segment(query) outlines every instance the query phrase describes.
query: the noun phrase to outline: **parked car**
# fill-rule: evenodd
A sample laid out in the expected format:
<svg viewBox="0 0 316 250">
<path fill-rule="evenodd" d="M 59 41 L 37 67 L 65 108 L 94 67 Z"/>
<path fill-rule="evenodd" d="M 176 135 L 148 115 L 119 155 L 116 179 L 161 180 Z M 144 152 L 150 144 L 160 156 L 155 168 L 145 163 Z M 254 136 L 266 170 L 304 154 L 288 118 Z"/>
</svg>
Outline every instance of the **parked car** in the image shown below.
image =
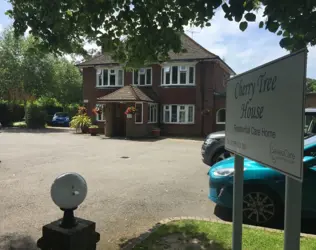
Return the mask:
<svg viewBox="0 0 316 250">
<path fill-rule="evenodd" d="M 58 112 L 56 113 L 55 113 L 52 119 L 52 125 L 55 126 L 67 126 L 68 128 L 70 120 L 69 118 L 69 115 L 67 113 L 63 112 Z"/>
<path fill-rule="evenodd" d="M 227 158 L 231 157 L 232 155 L 230 152 L 225 149 L 225 131 L 221 131 L 213 133 L 212 133 L 207 136 L 202 146 L 201 152 L 202 156 L 202 160 L 206 165 L 211 166 L 216 163 Z M 305 136 L 309 135 L 310 134 L 316 134 L 316 108 L 306 108 L 305 111 Z"/>
<path fill-rule="evenodd" d="M 244 222 L 263 226 L 267 226 L 274 223 L 278 218 L 282 218 L 284 209 L 285 195 L 285 175 L 271 168 L 265 166 L 257 162 L 244 158 L 244 181 L 243 210 Z M 234 166 L 234 157 L 231 157 L 215 164 L 208 172 L 209 178 L 209 199 L 221 206 L 232 209 L 233 203 L 233 188 Z M 316 172 L 316 136 L 312 135 L 304 140 L 304 175 L 302 195 L 302 217 L 309 218 L 316 218 L 316 203 L 315 194 Z"/>
</svg>

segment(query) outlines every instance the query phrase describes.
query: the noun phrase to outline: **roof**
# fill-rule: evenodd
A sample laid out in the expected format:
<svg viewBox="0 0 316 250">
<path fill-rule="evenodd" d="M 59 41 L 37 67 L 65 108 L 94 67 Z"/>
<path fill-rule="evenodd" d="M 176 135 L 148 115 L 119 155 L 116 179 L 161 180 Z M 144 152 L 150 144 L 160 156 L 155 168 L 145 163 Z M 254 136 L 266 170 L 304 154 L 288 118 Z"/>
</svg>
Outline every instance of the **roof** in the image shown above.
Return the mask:
<svg viewBox="0 0 316 250">
<path fill-rule="evenodd" d="M 218 56 L 210 52 L 203 47 L 191 38 L 185 34 L 183 34 L 180 39 L 181 39 L 182 47 L 185 51 L 186 52 L 179 53 L 175 53 L 171 50 L 169 53 L 170 60 L 176 60 L 195 59 L 201 59 L 214 58 Z"/>
<path fill-rule="evenodd" d="M 113 60 L 110 55 L 106 54 L 102 54 L 94 57 L 88 60 L 81 63 L 77 64 L 77 66 L 89 66 L 102 65 L 115 64 L 119 64 Z"/>
<path fill-rule="evenodd" d="M 153 99 L 152 99 L 145 94 L 142 90 L 135 86 L 129 85 L 127 86 L 125 86 L 113 92 L 102 97 L 98 98 L 99 101 L 112 102 L 133 101 L 131 102 L 137 101 L 154 102 Z"/>
<path fill-rule="evenodd" d="M 305 108 L 305 115 L 308 114 L 316 114 L 316 108 L 312 107 L 308 107 L 310 108 Z"/>
</svg>

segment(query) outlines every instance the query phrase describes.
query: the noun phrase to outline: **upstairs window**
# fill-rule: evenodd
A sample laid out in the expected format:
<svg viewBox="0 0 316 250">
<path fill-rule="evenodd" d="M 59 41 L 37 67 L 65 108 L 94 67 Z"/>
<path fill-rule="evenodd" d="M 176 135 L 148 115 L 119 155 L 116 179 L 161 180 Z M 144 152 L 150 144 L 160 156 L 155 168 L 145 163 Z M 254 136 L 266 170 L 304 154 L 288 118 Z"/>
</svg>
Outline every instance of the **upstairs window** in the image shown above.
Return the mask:
<svg viewBox="0 0 316 250">
<path fill-rule="evenodd" d="M 163 113 L 162 122 L 165 123 L 185 124 L 193 124 L 194 122 L 194 105 L 163 105 Z"/>
<path fill-rule="evenodd" d="M 104 68 L 102 69 L 97 69 L 97 81 L 96 86 L 99 87 L 120 87 L 124 85 L 123 82 L 124 81 L 123 76 L 123 71 L 122 69 Z"/>
<path fill-rule="evenodd" d="M 141 69 L 133 71 L 133 85 L 140 86 L 148 86 L 152 85 L 152 68 L 141 68 Z"/>
<path fill-rule="evenodd" d="M 178 66 L 172 65 L 174 66 L 166 66 L 162 68 L 162 85 L 165 86 L 172 86 L 191 85 L 195 85 L 195 66 L 180 65 Z"/>
</svg>

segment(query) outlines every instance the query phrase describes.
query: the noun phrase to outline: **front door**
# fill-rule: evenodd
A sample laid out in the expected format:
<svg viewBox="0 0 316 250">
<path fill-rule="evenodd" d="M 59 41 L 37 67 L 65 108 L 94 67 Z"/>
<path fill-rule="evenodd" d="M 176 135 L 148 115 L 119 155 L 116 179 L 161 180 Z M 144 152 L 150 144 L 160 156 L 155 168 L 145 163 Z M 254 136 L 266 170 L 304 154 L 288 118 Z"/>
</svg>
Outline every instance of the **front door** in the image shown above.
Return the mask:
<svg viewBox="0 0 316 250">
<path fill-rule="evenodd" d="M 114 135 L 117 136 L 125 136 L 126 134 L 126 118 L 124 113 L 126 109 L 126 105 L 123 103 L 117 103 L 116 105 L 115 103 L 114 120 L 114 131 L 115 131 Z"/>
</svg>

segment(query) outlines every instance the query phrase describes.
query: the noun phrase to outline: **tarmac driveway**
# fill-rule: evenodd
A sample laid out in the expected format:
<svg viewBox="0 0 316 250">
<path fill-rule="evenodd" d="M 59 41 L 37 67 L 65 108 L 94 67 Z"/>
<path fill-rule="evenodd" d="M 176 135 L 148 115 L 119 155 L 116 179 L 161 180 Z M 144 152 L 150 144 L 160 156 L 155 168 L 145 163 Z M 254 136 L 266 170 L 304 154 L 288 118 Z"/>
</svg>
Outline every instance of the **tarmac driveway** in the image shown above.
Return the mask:
<svg viewBox="0 0 316 250">
<path fill-rule="evenodd" d="M 76 216 L 95 221 L 97 225 L 97 230 L 101 235 L 101 240 L 98 249 L 118 249 L 118 243 L 121 238 L 130 238 L 138 235 L 160 220 L 170 217 L 188 216 L 213 217 L 214 205 L 207 199 L 208 189 L 207 167 L 201 162 L 200 155 L 201 141 L 174 139 L 165 139 L 157 141 L 137 141 L 106 139 L 100 136 L 94 137 L 69 132 L 37 133 L 16 133 L 6 132 L 0 134 L 0 237 L 0 248 L 12 238 L 12 233 L 24 236 L 30 236 L 36 241 L 41 235 L 41 227 L 46 224 L 62 216 L 62 212 L 55 206 L 50 197 L 50 188 L 53 181 L 59 174 L 71 171 L 79 173 L 85 178 L 88 184 L 88 194 L 86 200 L 76 211 Z"/>
</svg>

